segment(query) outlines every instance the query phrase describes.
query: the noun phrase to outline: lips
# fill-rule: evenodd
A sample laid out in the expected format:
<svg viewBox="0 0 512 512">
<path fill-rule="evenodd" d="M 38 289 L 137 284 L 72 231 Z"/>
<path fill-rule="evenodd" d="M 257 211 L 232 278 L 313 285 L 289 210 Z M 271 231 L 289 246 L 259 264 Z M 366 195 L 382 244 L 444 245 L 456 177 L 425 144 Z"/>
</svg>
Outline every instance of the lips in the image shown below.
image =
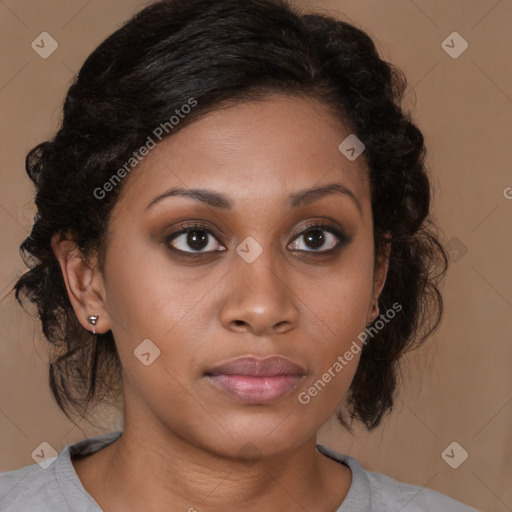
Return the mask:
<svg viewBox="0 0 512 512">
<path fill-rule="evenodd" d="M 222 363 L 205 372 L 205 377 L 216 387 L 242 402 L 251 405 L 261 405 L 273 403 L 284 396 L 297 386 L 306 373 L 303 368 L 283 356 L 271 356 L 264 358 L 252 356 L 243 356 Z"/>
</svg>

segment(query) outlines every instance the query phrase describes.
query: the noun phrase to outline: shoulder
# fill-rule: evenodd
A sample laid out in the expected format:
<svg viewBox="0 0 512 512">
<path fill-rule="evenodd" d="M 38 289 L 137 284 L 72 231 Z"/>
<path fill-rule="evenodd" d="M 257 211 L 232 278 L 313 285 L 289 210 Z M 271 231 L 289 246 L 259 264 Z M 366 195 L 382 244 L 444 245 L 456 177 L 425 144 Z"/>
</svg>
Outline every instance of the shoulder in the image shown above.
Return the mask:
<svg viewBox="0 0 512 512">
<path fill-rule="evenodd" d="M 429 512 L 433 510 L 444 510 L 452 512 L 479 512 L 474 509 L 448 496 L 427 488 L 401 482 L 381 473 L 368 471 L 361 466 L 356 459 L 339 453 L 322 445 L 317 445 L 320 452 L 348 466 L 352 472 L 352 483 L 348 494 L 343 503 L 336 512 L 379 512 L 383 510 L 387 512 Z"/>
<path fill-rule="evenodd" d="M 46 469 L 44 469 L 37 464 L 26 466 L 19 469 L 0 474 L 0 510 L 7 512 L 21 511 L 28 512 L 64 511 L 69 509 L 69 505 L 65 502 L 65 497 L 59 488 L 58 482 L 53 464 Z"/>
<path fill-rule="evenodd" d="M 366 471 L 369 483 L 372 499 L 377 503 L 377 509 L 381 506 L 395 506 L 397 510 L 403 510 L 403 512 L 419 512 L 435 510 L 448 510 L 452 512 L 476 512 L 474 509 L 448 496 L 428 488 L 415 485 L 407 484 L 397 481 L 381 473 Z"/>
<path fill-rule="evenodd" d="M 33 464 L 11 471 L 0 473 L 0 511 L 5 512 L 68 512 L 72 510 L 79 510 L 83 512 L 101 512 L 101 509 L 85 489 L 75 471 L 71 460 L 72 456 L 93 453 L 113 442 L 121 436 L 121 431 L 111 433 L 84 439 L 73 445 L 68 445 L 54 458 L 45 459 L 43 464 Z"/>
</svg>

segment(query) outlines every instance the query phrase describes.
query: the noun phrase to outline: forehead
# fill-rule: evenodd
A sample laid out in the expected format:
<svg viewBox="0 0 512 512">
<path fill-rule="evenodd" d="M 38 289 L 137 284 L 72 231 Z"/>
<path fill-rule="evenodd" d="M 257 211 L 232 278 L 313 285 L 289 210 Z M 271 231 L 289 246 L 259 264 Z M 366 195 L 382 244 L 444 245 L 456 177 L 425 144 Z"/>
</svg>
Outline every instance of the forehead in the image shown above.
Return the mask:
<svg viewBox="0 0 512 512">
<path fill-rule="evenodd" d="M 336 182 L 350 189 L 362 202 L 369 201 L 369 189 L 364 154 L 352 162 L 342 154 L 338 147 L 351 133 L 343 121 L 330 113 L 327 107 L 311 99 L 275 95 L 264 100 L 244 102 L 218 109 L 205 115 L 156 145 L 131 173 L 119 200 L 120 209 L 125 202 L 132 207 L 146 205 L 156 196 L 173 187 L 207 188 L 216 190 L 233 199 L 234 206 L 248 204 L 252 201 L 270 201 L 287 196 L 300 189 Z"/>
</svg>

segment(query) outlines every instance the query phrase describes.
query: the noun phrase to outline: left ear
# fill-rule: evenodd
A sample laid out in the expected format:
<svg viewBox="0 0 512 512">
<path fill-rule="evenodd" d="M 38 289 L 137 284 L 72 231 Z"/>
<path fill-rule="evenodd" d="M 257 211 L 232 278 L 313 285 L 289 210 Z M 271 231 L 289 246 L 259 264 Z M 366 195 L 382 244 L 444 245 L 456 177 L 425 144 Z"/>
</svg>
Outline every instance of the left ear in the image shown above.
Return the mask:
<svg viewBox="0 0 512 512">
<path fill-rule="evenodd" d="M 384 287 L 386 281 L 389 264 L 389 260 L 391 249 L 391 242 L 384 242 L 381 246 L 376 259 L 374 271 L 374 277 L 372 299 L 368 313 L 367 320 L 367 324 L 371 323 L 376 319 L 379 314 L 378 301 L 380 295 Z"/>
</svg>

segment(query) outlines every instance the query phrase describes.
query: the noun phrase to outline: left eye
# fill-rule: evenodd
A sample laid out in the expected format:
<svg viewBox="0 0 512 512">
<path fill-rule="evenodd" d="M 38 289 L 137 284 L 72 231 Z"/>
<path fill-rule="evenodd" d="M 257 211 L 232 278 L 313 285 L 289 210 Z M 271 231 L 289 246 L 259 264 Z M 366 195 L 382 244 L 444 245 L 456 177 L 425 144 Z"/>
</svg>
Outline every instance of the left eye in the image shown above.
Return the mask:
<svg viewBox="0 0 512 512">
<path fill-rule="evenodd" d="M 341 234 L 336 234 L 333 228 L 321 226 L 312 226 L 301 233 L 292 243 L 292 249 L 309 252 L 325 252 L 333 249 L 341 243 Z"/>
</svg>

